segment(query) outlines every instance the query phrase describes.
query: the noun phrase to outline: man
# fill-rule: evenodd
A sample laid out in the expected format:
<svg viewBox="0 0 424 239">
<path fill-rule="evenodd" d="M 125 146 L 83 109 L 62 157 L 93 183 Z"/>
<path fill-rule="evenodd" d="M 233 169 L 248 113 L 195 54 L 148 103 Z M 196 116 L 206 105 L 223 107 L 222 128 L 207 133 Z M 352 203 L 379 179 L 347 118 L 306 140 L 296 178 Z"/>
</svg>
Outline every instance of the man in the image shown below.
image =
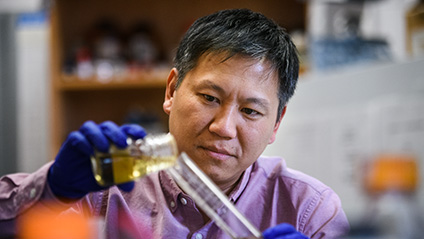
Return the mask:
<svg viewBox="0 0 424 239">
<path fill-rule="evenodd" d="M 315 179 L 287 168 L 282 158 L 261 157 L 262 153 L 267 145 L 273 142 L 285 112 L 287 102 L 294 92 L 298 75 L 298 60 L 296 50 L 288 35 L 276 24 L 261 14 L 245 10 L 224 10 L 199 19 L 190 28 L 180 44 L 175 59 L 175 67 L 169 73 L 163 107 L 169 118 L 169 131 L 176 138 L 179 150 L 186 153 L 220 188 L 249 220 L 264 233 L 264 238 L 335 238 L 346 232 L 348 224 L 339 199 L 332 190 Z M 107 238 L 122 238 L 119 226 L 125 217 L 126 227 L 134 229 L 140 238 L 225 238 L 223 232 L 198 209 L 190 197 L 182 191 L 165 171 L 154 173 L 134 182 L 111 187 L 107 190 L 96 184 L 91 170 L 90 157 L 95 149 L 106 152 L 111 142 L 121 148 L 126 147 L 126 137 L 141 138 L 147 133 L 139 126 L 127 125 L 119 127 L 110 121 L 98 125 L 88 120 L 78 131 L 71 132 L 54 161 L 31 175 L 10 175 L 3 178 L 0 185 L 0 206 L 8 210 L 1 210 L 0 217 L 5 225 L 37 205 L 48 207 L 48 200 L 59 202 L 65 210 L 104 216 Z"/>
</svg>

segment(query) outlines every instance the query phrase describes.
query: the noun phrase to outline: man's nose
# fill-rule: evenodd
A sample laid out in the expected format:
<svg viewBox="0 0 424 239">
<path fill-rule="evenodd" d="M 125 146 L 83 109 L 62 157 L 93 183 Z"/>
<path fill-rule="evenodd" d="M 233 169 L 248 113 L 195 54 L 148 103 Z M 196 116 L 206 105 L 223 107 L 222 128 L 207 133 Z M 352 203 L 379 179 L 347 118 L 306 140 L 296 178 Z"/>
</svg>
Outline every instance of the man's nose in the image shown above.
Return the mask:
<svg viewBox="0 0 424 239">
<path fill-rule="evenodd" d="M 209 130 L 214 133 L 220 136 L 220 137 L 229 138 L 235 138 L 237 134 L 237 127 L 236 122 L 237 114 L 238 110 L 234 107 L 221 107 L 216 113 L 209 127 Z"/>
</svg>

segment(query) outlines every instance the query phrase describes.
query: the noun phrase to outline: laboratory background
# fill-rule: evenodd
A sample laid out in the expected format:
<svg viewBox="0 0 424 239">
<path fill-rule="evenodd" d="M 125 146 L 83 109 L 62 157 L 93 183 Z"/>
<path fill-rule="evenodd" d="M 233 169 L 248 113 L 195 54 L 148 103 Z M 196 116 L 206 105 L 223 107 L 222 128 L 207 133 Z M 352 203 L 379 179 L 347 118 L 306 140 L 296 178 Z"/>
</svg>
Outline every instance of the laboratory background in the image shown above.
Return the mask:
<svg viewBox="0 0 424 239">
<path fill-rule="evenodd" d="M 340 197 L 345 211 L 352 225 L 352 238 L 365 238 L 360 236 L 373 231 L 373 223 L 385 225 L 387 230 L 396 230 L 395 226 L 401 224 L 406 233 L 424 225 L 424 45 L 424 0 L 235 0 L 231 1 L 215 0 L 196 1 L 146 0 L 0 0 L 0 175 L 17 172 L 33 172 L 48 161 L 52 160 L 68 133 L 77 129 L 86 120 L 102 121 L 111 120 L 119 124 L 137 122 L 153 133 L 167 131 L 167 116 L 162 110 L 167 73 L 171 69 L 174 51 L 182 35 L 196 18 L 225 8 L 249 8 L 263 13 L 273 19 L 290 33 L 298 49 L 301 62 L 299 82 L 295 95 L 289 103 L 275 142 L 267 147 L 264 155 L 282 155 L 290 167 L 314 176 L 334 189 Z"/>
</svg>

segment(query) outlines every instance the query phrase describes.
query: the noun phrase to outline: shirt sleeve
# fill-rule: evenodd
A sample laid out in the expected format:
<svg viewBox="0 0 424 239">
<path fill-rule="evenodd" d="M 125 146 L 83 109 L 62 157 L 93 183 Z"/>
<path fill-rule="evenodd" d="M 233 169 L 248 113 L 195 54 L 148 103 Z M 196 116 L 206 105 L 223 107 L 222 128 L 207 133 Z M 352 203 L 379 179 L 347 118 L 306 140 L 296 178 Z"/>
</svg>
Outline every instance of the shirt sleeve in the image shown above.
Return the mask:
<svg viewBox="0 0 424 239">
<path fill-rule="evenodd" d="M 307 235 L 311 235 L 311 239 L 319 239 L 324 238 L 329 239 L 336 238 L 340 238 L 348 233 L 350 227 L 346 216 L 342 208 L 340 199 L 336 193 L 332 189 L 328 189 L 322 192 L 317 193 L 316 197 L 312 200 L 310 204 L 306 209 L 306 211 L 301 219 L 301 230 Z"/>
<path fill-rule="evenodd" d="M 30 174 L 26 173 L 18 173 L 6 175 L 0 178 L 0 238 L 8 237 L 16 235 L 16 224 L 20 217 L 31 208 L 35 207 L 40 208 L 49 209 L 53 202 L 57 204 L 62 203 L 54 195 L 51 191 L 47 183 L 47 174 L 52 162 L 50 162 L 43 166 L 35 172 Z M 70 206 L 63 203 L 64 208 Z"/>
<path fill-rule="evenodd" d="M 51 163 L 45 165 L 35 172 L 31 174 L 23 173 L 18 173 L 14 174 L 6 175 L 0 178 L 0 220 L 8 220 L 16 217 L 19 213 L 24 211 L 34 205 L 41 197 L 44 191 L 47 179 L 47 173 Z"/>
</svg>

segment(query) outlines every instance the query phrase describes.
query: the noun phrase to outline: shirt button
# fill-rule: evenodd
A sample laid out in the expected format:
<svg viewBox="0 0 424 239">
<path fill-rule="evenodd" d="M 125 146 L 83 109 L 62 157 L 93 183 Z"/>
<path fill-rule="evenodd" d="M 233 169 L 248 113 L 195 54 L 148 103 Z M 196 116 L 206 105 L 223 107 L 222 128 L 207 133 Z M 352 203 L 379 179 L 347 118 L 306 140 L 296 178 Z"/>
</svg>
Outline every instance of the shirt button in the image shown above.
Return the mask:
<svg viewBox="0 0 424 239">
<path fill-rule="evenodd" d="M 186 205 L 187 204 L 187 200 L 186 199 L 182 197 L 180 200 L 183 205 Z"/>
<path fill-rule="evenodd" d="M 195 238 L 198 239 L 203 239 L 203 235 L 199 233 L 197 234 L 196 234 Z"/>
<path fill-rule="evenodd" d="M 171 201 L 170 203 L 170 207 L 173 208 L 176 206 L 174 201 Z"/>
<path fill-rule="evenodd" d="M 29 197 L 31 198 L 29 199 L 33 199 L 36 195 L 37 190 L 34 188 L 33 187 L 30 191 Z"/>
</svg>

